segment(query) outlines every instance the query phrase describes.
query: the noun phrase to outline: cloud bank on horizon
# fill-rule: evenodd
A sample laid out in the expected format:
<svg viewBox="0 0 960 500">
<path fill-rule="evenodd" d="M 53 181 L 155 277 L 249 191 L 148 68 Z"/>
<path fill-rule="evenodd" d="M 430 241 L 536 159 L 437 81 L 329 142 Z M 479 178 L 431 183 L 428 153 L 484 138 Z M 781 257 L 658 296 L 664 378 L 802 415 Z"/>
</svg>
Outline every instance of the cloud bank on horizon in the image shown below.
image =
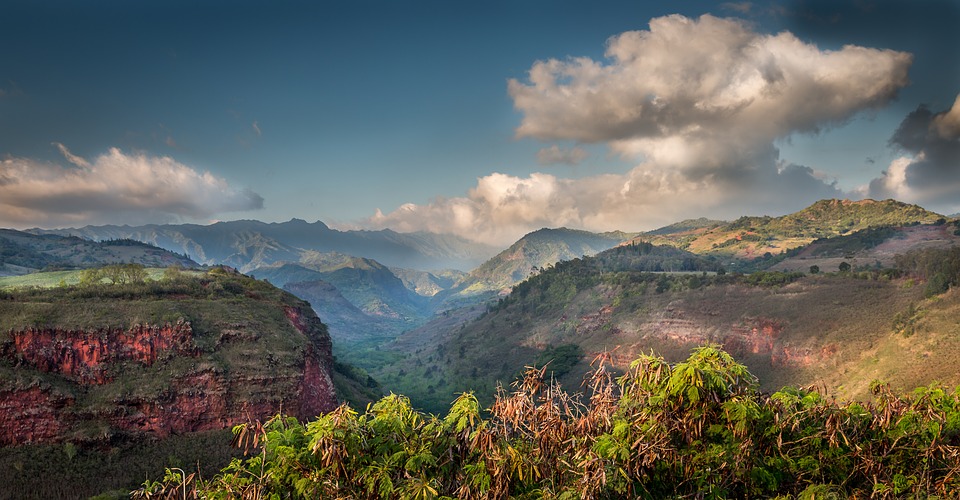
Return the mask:
<svg viewBox="0 0 960 500">
<path fill-rule="evenodd" d="M 77 226 L 93 223 L 135 224 L 178 221 L 184 218 L 207 218 L 219 213 L 262 208 L 264 199 L 252 191 L 232 189 L 226 181 L 207 172 L 199 172 L 168 157 L 157 157 L 139 153 L 129 154 L 114 148 L 90 161 L 73 154 L 62 144 L 54 143 L 71 167 L 20 158 L 7 158 L 0 161 L 0 225 L 17 227 L 56 227 Z"/>
<path fill-rule="evenodd" d="M 798 133 L 812 133 L 843 124 L 861 112 L 885 106 L 907 84 L 912 55 L 904 52 L 848 45 L 838 50 L 823 50 L 786 32 L 771 35 L 756 32 L 744 21 L 704 15 L 696 19 L 673 15 L 652 19 L 648 30 L 626 32 L 608 39 L 604 62 L 582 57 L 534 62 L 526 82 L 510 79 L 507 91 L 523 117 L 515 136 L 546 141 L 571 141 L 577 144 L 605 144 L 615 154 L 638 163 L 631 171 L 570 180 L 539 172 L 523 177 L 494 173 L 480 178 L 465 197 L 439 198 L 425 205 L 407 204 L 388 214 L 379 211 L 366 222 L 367 226 L 455 233 L 464 237 L 502 243 L 539 227 L 575 226 L 592 230 L 647 229 L 696 216 L 729 217 L 751 213 L 798 209 L 818 199 L 832 197 L 895 196 L 908 202 L 945 203 L 960 190 L 957 139 L 960 133 L 960 103 L 950 111 L 934 115 L 922 107 L 906 119 L 890 142 L 905 153 L 879 179 L 851 193 L 838 189 L 830 174 L 781 159 L 775 142 Z M 564 150 L 555 145 L 541 150 L 541 163 L 565 162 Z"/>
</svg>

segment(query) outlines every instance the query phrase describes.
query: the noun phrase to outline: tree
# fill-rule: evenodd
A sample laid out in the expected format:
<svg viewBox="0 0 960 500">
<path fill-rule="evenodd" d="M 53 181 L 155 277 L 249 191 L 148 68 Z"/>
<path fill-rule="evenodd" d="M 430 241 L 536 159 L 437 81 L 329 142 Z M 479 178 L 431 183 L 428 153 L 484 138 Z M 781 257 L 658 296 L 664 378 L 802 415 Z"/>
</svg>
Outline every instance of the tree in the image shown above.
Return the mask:
<svg viewBox="0 0 960 500">
<path fill-rule="evenodd" d="M 842 273 L 846 273 L 850 272 L 851 268 L 850 264 L 844 261 L 839 264 L 839 271 Z"/>
<path fill-rule="evenodd" d="M 99 284 L 103 276 L 100 269 L 94 268 L 89 268 L 91 269 L 86 269 L 81 272 L 79 278 L 79 284 L 82 286 L 90 286 L 94 285 Z"/>
<path fill-rule="evenodd" d="M 821 271 L 820 270 L 819 266 L 815 265 L 811 265 L 809 269 L 810 274 L 817 274 Z"/>
</svg>

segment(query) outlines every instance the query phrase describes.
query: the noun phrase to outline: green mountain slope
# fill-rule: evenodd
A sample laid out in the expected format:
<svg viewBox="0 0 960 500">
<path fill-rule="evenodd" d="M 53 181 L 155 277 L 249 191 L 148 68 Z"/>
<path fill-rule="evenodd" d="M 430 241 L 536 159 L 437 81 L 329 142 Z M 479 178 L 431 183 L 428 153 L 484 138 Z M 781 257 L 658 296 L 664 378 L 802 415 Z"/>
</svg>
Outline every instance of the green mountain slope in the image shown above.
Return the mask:
<svg viewBox="0 0 960 500">
<path fill-rule="evenodd" d="M 65 237 L 54 235 L 37 235 L 25 232 L 7 229 L 0 229 L 0 276 L 22 275 L 31 273 L 44 269 L 71 269 L 92 267 L 116 263 L 135 263 L 150 267 L 164 267 L 177 264 L 182 267 L 197 267 L 196 263 L 188 258 L 154 246 L 131 240 L 114 240 L 95 242 L 76 237 Z"/>
<path fill-rule="evenodd" d="M 684 230 L 663 233 L 655 231 L 638 237 L 659 244 L 669 244 L 700 254 L 715 255 L 726 258 L 753 259 L 768 253 L 775 255 L 810 243 L 817 239 L 847 234 L 873 227 L 886 226 L 906 226 L 914 224 L 930 224 L 944 217 L 920 207 L 892 200 L 877 201 L 821 200 L 798 212 L 779 217 L 742 217 L 732 222 L 714 226 L 708 224 Z"/>
<path fill-rule="evenodd" d="M 329 325 L 331 337 L 335 340 L 335 355 L 346 362 L 366 368 L 371 366 L 372 360 L 379 359 L 378 349 L 404 331 L 417 327 L 428 320 L 432 312 L 431 298 L 422 296 L 409 289 L 392 271 L 376 261 L 332 253 L 326 254 L 311 252 L 302 264 L 281 263 L 256 269 L 252 274 L 281 286 L 295 295 L 309 302 L 319 317 Z"/>
<path fill-rule="evenodd" d="M 835 271 L 844 261 L 855 269 L 865 267 L 889 267 L 895 264 L 896 256 L 911 250 L 926 249 L 942 249 L 960 246 L 960 229 L 954 223 L 944 224 L 912 225 L 904 227 L 888 226 L 878 227 L 834 237 L 818 239 L 806 246 L 787 251 L 782 259 L 778 258 L 768 270 L 791 271 L 808 271 L 813 265 L 824 271 Z"/>
<path fill-rule="evenodd" d="M 703 217 L 696 219 L 688 219 L 659 228 L 655 230 L 644 233 L 647 236 L 667 235 L 672 234 L 693 232 L 697 230 L 703 230 L 710 229 L 721 226 L 728 223 L 727 221 L 713 220 Z"/>
<path fill-rule="evenodd" d="M 960 296 L 954 288 L 944 295 L 937 295 L 960 280 L 960 247 L 927 251 L 954 252 L 941 255 L 925 254 L 897 261 L 900 269 L 809 275 L 802 273 L 756 272 L 749 275 L 732 274 L 649 272 L 658 266 L 666 272 L 695 268 L 709 270 L 715 263 L 672 248 L 653 247 L 641 252 L 624 245 L 585 259 L 561 263 L 514 287 L 513 292 L 477 319 L 426 332 L 421 330 L 399 337 L 392 347 L 405 358 L 373 374 L 391 389 L 409 395 L 415 403 L 433 412 L 448 403 L 453 393 L 471 390 L 488 395 L 498 383 L 508 383 L 527 365 L 552 361 L 566 365 L 560 380 L 569 387 L 578 385 L 589 361 L 600 352 L 611 351 L 614 364 L 623 369 L 629 361 L 652 350 L 672 361 L 682 360 L 691 347 L 711 342 L 721 344 L 763 380 L 765 390 L 776 390 L 785 385 L 822 384 L 833 394 L 846 398 L 865 398 L 873 377 L 891 381 L 900 391 L 938 379 L 949 385 L 960 384 L 960 373 L 952 368 L 960 357 L 960 330 L 956 322 Z M 568 354 L 583 352 L 579 363 L 571 363 Z M 916 272 L 918 264 L 936 271 Z"/>
<path fill-rule="evenodd" d="M 403 268 L 391 267 L 390 269 L 404 284 L 407 288 L 421 296 L 432 297 L 446 290 L 451 288 L 466 277 L 468 274 L 458 270 L 451 269 L 431 272 Z"/>
<path fill-rule="evenodd" d="M 470 292 L 475 292 L 508 288 L 546 267 L 561 261 L 592 255 L 617 245 L 634 236 L 623 232 L 599 233 L 564 228 L 552 229 L 545 228 L 528 234 L 506 249 L 469 273 L 469 277 L 460 286 Z"/>
<path fill-rule="evenodd" d="M 371 259 L 360 258 L 336 253 L 326 253 L 310 252 L 297 264 L 283 262 L 255 269 L 250 273 L 280 286 L 298 282 L 322 280 L 336 287 L 340 294 L 365 313 L 372 316 L 391 319 L 410 324 L 416 323 L 429 314 L 429 300 L 408 289 L 404 284 L 389 268 Z"/>
</svg>

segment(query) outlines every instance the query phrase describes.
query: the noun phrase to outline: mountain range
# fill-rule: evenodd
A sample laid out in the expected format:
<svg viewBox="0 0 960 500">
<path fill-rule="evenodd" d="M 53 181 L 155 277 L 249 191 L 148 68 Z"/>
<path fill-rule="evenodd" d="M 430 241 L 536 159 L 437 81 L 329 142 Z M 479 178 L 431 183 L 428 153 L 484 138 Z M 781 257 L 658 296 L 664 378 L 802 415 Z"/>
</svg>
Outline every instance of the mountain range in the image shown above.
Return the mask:
<svg viewBox="0 0 960 500">
<path fill-rule="evenodd" d="M 369 231 L 341 231 L 330 228 L 322 222 L 309 223 L 299 218 L 280 223 L 268 223 L 252 220 L 221 222 L 208 225 L 184 224 L 129 226 L 112 225 L 50 230 L 32 229 L 31 233 L 81 237 L 95 241 L 118 239 L 133 239 L 187 255 L 202 264 L 231 266 L 245 272 L 277 262 L 298 262 L 304 252 L 335 252 L 376 260 L 388 266 L 430 270 L 453 269 L 470 270 L 497 252 L 494 247 L 455 236 L 422 232 L 400 233 L 391 230 Z"/>
<path fill-rule="evenodd" d="M 198 264 L 186 256 L 133 240 L 125 239 L 98 241 L 92 241 L 77 237 L 69 237 L 54 235 L 40 235 L 8 229 L 0 229 L 0 276 L 12 276 L 28 274 L 42 270 L 99 266 L 118 263 L 133 263 L 151 267 L 165 267 L 175 265 L 183 267 L 194 267 Z"/>
<path fill-rule="evenodd" d="M 637 338 L 656 338 L 645 325 L 666 324 L 652 316 L 672 307 L 670 301 L 661 303 L 669 290 L 678 302 L 692 300 L 682 294 L 704 287 L 739 296 L 756 283 L 711 281 L 727 273 L 779 276 L 818 271 L 835 274 L 844 265 L 860 272 L 895 267 L 897 256 L 913 250 L 951 248 L 958 244 L 956 223 L 920 207 L 892 200 L 822 200 L 800 211 L 778 217 L 745 216 L 731 222 L 703 218 L 687 220 L 644 233 L 598 233 L 564 228 L 535 230 L 501 252 L 457 238 L 423 233 L 408 235 L 387 231 L 336 231 L 319 222 L 311 224 L 301 220 L 270 224 L 252 221 L 196 225 L 145 226 L 136 228 L 109 226 L 56 231 L 99 238 L 136 237 L 192 252 L 202 262 L 220 262 L 235 266 L 309 301 L 321 319 L 328 323 L 337 355 L 368 370 L 390 387 L 428 402 L 433 395 L 446 399 L 445 384 L 410 382 L 443 372 L 452 381 L 474 380 L 483 387 L 509 376 L 557 344 L 572 343 L 591 353 L 602 346 L 565 331 L 589 331 L 591 321 L 606 331 L 630 332 Z M 730 325 L 699 322 L 692 340 L 718 340 Z M 828 301 L 828 285 L 809 280 L 804 293 L 813 303 Z M 890 296 L 879 300 L 875 318 L 895 313 L 904 306 Z M 467 272 L 442 268 L 451 263 L 461 266 L 485 252 L 492 256 Z M 735 324 L 747 325 L 759 318 L 781 318 L 761 312 L 741 313 Z M 646 283 L 641 290 L 625 283 L 608 283 L 608 275 Z M 633 345 L 671 350 L 670 344 L 635 340 Z M 678 273 L 700 273 L 679 286 L 672 276 Z M 452 349 L 458 354 L 453 373 L 440 360 L 448 360 Z M 729 304 L 720 306 L 732 318 L 740 306 Z M 494 304 L 494 313 L 484 313 L 483 303 Z M 658 280 L 645 277 L 644 273 L 660 273 Z M 756 366 L 761 374 L 773 368 Z M 624 308 L 635 303 L 642 309 Z M 471 377 L 473 370 L 485 376 Z"/>
</svg>

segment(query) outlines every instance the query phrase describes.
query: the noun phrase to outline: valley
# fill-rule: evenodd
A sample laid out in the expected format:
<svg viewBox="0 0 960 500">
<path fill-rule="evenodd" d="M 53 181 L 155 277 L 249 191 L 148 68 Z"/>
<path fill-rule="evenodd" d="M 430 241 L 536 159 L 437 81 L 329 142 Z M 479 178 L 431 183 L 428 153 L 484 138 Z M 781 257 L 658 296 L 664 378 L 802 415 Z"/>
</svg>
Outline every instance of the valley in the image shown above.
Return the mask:
<svg viewBox="0 0 960 500">
<path fill-rule="evenodd" d="M 57 445 L 125 449 L 135 443 L 213 432 L 281 410 L 306 420 L 346 402 L 359 410 L 388 393 L 404 394 L 417 410 L 442 415 L 461 392 L 475 393 L 481 409 L 490 409 L 498 390 L 520 377 L 527 367 L 545 367 L 545 376 L 576 393 L 596 359 L 604 358 L 615 375 L 629 372 L 632 361 L 652 353 L 672 364 L 683 362 L 697 346 L 720 346 L 759 378 L 759 390 L 772 394 L 784 387 L 814 387 L 843 401 L 867 401 L 877 379 L 899 393 L 936 381 L 949 388 L 960 384 L 956 363 L 960 356 L 960 223 L 903 203 L 825 200 L 789 216 L 741 218 L 732 223 L 704 219 L 685 221 L 646 233 L 592 233 L 561 228 L 536 230 L 472 269 L 441 269 L 456 255 L 472 255 L 459 246 L 428 268 L 396 267 L 404 258 L 377 259 L 329 250 L 333 245 L 297 237 L 295 228 L 283 226 L 287 239 L 251 249 L 233 239 L 230 263 L 243 255 L 246 275 L 230 267 L 200 265 L 180 253 L 131 240 L 89 241 L 70 236 L 0 233 L 8 276 L 0 278 L 0 329 L 9 335 L 0 345 L 0 417 L 6 423 L 0 465 L 15 463 L 23 445 L 41 455 Z M 210 461 L 223 465 L 222 450 L 212 447 Z M 136 270 L 129 282 L 109 270 Z M 191 228 L 194 241 L 207 241 L 198 228 Z M 85 228 L 84 233 L 118 235 L 102 229 Z M 241 241 L 266 241 L 267 237 L 248 234 Z M 194 247 L 195 255 L 209 256 L 211 251 Z M 292 223 L 313 232 L 315 224 Z"/>
</svg>

